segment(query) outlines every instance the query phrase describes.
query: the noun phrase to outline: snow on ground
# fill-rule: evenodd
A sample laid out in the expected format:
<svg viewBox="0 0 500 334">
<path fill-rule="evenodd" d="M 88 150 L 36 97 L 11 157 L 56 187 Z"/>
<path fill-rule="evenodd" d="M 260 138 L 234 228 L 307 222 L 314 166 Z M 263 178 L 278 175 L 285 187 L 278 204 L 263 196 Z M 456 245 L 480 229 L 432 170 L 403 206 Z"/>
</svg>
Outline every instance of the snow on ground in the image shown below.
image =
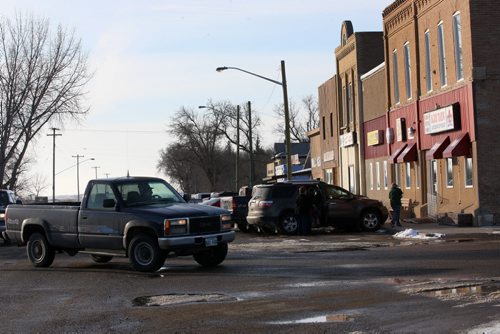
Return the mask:
<svg viewBox="0 0 500 334">
<path fill-rule="evenodd" d="M 444 239 L 445 235 L 446 234 L 436 233 L 422 233 L 416 230 L 411 229 L 407 229 L 405 230 L 397 233 L 393 235 L 393 238 L 398 239 L 409 239 L 430 240 L 435 240 Z"/>
</svg>

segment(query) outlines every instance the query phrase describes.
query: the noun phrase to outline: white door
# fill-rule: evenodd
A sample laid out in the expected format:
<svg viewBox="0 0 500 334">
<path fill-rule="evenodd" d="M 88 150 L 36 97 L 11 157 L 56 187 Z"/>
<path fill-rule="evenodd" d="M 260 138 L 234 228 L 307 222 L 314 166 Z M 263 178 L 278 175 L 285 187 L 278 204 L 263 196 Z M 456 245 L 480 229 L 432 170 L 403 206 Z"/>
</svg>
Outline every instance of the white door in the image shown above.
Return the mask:
<svg viewBox="0 0 500 334">
<path fill-rule="evenodd" d="M 428 197 L 427 195 L 428 203 L 428 216 L 436 216 L 438 212 L 437 203 L 437 191 L 438 187 L 437 172 L 437 160 L 430 160 L 429 165 L 429 181 L 430 183 L 428 189 Z"/>
</svg>

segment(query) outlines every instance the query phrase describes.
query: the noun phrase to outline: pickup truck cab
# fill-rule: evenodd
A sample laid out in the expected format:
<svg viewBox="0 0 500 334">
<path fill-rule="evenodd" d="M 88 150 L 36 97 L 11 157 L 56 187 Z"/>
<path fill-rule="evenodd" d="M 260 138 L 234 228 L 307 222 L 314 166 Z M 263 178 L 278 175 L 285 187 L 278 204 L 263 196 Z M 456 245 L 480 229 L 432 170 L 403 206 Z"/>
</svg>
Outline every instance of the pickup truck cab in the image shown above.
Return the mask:
<svg viewBox="0 0 500 334">
<path fill-rule="evenodd" d="M 90 253 L 96 262 L 108 262 L 116 255 L 124 255 L 128 257 L 133 268 L 139 271 L 156 271 L 162 266 L 168 255 L 192 255 L 200 265 L 211 267 L 222 263 L 227 255 L 228 243 L 234 240 L 235 234 L 230 213 L 223 209 L 187 203 L 167 182 L 159 178 L 143 177 L 123 177 L 91 180 L 87 186 L 81 203 L 62 203 L 58 205 L 10 205 L 6 212 L 6 220 L 7 234 L 12 241 L 20 245 L 27 245 L 27 256 L 35 267 L 46 267 L 52 264 L 56 251 L 64 251 L 71 255 L 81 252 Z"/>
</svg>

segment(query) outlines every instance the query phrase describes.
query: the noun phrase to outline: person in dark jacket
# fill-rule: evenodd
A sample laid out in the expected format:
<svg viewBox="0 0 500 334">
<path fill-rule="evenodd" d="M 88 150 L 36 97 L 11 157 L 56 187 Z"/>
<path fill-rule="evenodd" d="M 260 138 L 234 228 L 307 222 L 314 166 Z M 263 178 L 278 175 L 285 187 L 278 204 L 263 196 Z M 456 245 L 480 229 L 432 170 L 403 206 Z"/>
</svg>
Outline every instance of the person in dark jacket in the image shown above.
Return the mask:
<svg viewBox="0 0 500 334">
<path fill-rule="evenodd" d="M 402 202 L 401 201 L 403 193 L 396 183 L 393 183 L 390 191 L 389 194 L 390 203 L 393 210 L 392 219 L 391 223 L 392 227 L 397 226 L 402 226 L 400 223 L 400 216 L 401 206 Z"/>
<path fill-rule="evenodd" d="M 296 209 L 299 216 L 300 224 L 299 229 L 299 233 L 307 235 L 311 233 L 311 227 L 312 223 L 311 218 L 312 220 L 311 214 L 313 207 L 313 202 L 312 198 L 304 185 L 299 188 L 299 194 L 296 200 Z"/>
</svg>

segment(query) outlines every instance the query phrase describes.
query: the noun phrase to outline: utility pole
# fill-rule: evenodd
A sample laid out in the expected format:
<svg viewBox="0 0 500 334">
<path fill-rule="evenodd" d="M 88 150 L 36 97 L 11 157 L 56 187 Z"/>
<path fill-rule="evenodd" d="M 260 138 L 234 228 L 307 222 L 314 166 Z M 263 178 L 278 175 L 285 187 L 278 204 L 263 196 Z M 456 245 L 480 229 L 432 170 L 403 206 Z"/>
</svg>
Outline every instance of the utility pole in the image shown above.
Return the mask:
<svg viewBox="0 0 500 334">
<path fill-rule="evenodd" d="M 62 134 L 59 134 L 55 132 L 61 129 L 59 129 L 54 127 L 52 129 L 51 127 L 52 133 L 53 134 L 47 134 L 47 136 L 49 136 L 53 137 L 53 170 L 52 190 L 52 201 L 54 204 L 55 200 L 55 142 L 56 136 L 62 136 Z"/>
<path fill-rule="evenodd" d="M 236 134 L 237 132 L 236 139 L 236 143 L 237 141 L 236 148 L 236 161 L 235 166 L 236 164 L 235 173 L 235 178 L 236 192 L 238 192 L 239 188 L 239 163 L 240 143 L 240 107 L 238 104 L 237 106 L 236 113 L 237 111 L 236 120 Z"/>
<path fill-rule="evenodd" d="M 79 159 L 85 157 L 82 155 L 77 154 L 76 156 L 72 156 L 72 157 L 77 159 L 77 191 L 78 195 L 77 200 L 80 201 L 80 196 L 79 179 Z"/>
<path fill-rule="evenodd" d="M 95 167 L 90 167 L 93 168 L 95 171 L 95 178 L 97 179 L 98 178 L 97 169 L 101 168 L 99 167 L 101 166 L 93 166 Z"/>
<path fill-rule="evenodd" d="M 251 103 L 252 102 L 248 101 L 248 113 L 249 133 L 249 147 L 250 167 L 250 188 L 252 188 L 254 184 L 255 170 L 254 166 L 253 147 L 252 123 L 251 112 Z"/>
</svg>

